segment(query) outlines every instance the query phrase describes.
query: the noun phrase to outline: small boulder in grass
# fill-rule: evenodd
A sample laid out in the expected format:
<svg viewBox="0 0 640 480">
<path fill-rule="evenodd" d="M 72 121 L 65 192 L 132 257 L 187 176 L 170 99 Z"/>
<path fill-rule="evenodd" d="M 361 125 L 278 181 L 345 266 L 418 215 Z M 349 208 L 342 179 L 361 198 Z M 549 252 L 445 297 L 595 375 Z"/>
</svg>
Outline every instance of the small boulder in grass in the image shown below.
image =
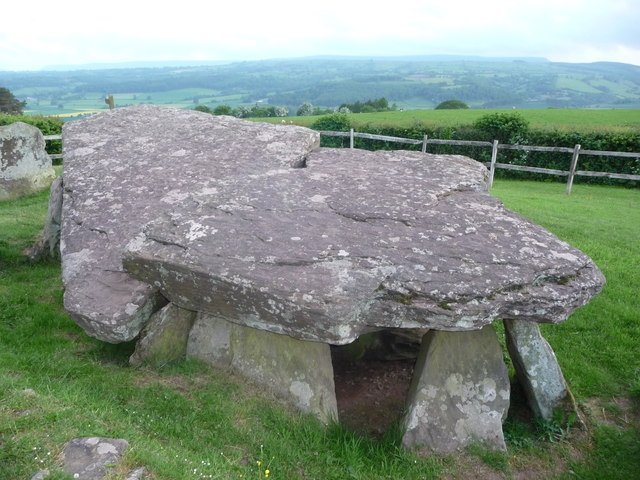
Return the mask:
<svg viewBox="0 0 640 480">
<path fill-rule="evenodd" d="M 108 475 L 111 468 L 119 463 L 122 457 L 129 446 L 128 442 L 123 439 L 117 439 L 94 437 L 86 437 L 84 438 L 77 438 L 70 441 L 65 445 L 62 455 L 63 470 L 74 478 L 82 480 L 100 480 L 104 478 Z"/>
<path fill-rule="evenodd" d="M 34 193 L 47 188 L 55 176 L 51 160 L 45 150 L 45 140 L 39 129 L 22 122 L 17 122 L 0 128 L 0 200 L 12 199 Z"/>
</svg>

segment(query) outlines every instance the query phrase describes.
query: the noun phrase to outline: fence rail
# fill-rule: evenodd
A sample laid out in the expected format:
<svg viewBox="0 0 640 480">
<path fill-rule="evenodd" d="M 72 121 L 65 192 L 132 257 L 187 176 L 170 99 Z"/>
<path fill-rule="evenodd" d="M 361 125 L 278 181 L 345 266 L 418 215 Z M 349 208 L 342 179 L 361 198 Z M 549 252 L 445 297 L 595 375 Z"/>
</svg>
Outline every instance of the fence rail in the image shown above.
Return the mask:
<svg viewBox="0 0 640 480">
<path fill-rule="evenodd" d="M 488 182 L 488 188 L 492 187 L 495 169 L 503 169 L 563 176 L 567 177 L 566 193 L 570 194 L 572 189 L 573 181 L 576 176 L 583 176 L 640 181 L 640 175 L 576 170 L 580 155 L 604 156 L 634 158 L 640 159 L 640 152 L 623 152 L 588 150 L 581 150 L 581 145 L 577 144 L 573 148 L 567 147 L 557 147 L 522 145 L 500 144 L 496 139 L 492 142 L 459 140 L 429 139 L 427 135 L 421 140 L 356 132 L 352 129 L 348 132 L 320 131 L 323 136 L 350 137 L 350 148 L 354 148 L 354 138 L 363 138 L 391 142 L 417 145 L 422 144 L 422 151 L 426 152 L 428 144 L 440 145 L 492 147 L 491 161 L 486 163 L 490 170 Z M 522 165 L 517 165 L 497 162 L 498 150 L 508 150 L 561 153 L 572 153 L 569 171 Z"/>
<path fill-rule="evenodd" d="M 321 135 L 337 137 L 348 137 L 350 141 L 350 148 L 354 148 L 355 138 L 359 138 L 414 145 L 422 145 L 422 152 L 426 152 L 428 144 L 439 145 L 486 147 L 492 147 L 491 161 L 486 163 L 489 169 L 488 189 L 492 187 L 495 169 L 502 169 L 562 176 L 567 176 L 566 194 L 570 194 L 575 176 L 594 177 L 640 181 L 640 175 L 576 170 L 580 155 L 606 156 L 615 157 L 640 158 L 640 152 L 625 152 L 586 150 L 581 150 L 579 143 L 573 147 L 557 147 L 522 145 L 500 144 L 496 139 L 492 142 L 482 141 L 430 139 L 425 134 L 422 140 L 358 132 L 352 129 L 348 132 L 326 131 L 320 131 Z M 507 150 L 560 153 L 572 153 L 570 168 L 566 171 L 554 169 L 497 162 L 498 150 Z M 61 140 L 61 135 L 44 135 L 44 141 Z M 50 159 L 63 159 L 63 154 L 51 154 Z"/>
</svg>

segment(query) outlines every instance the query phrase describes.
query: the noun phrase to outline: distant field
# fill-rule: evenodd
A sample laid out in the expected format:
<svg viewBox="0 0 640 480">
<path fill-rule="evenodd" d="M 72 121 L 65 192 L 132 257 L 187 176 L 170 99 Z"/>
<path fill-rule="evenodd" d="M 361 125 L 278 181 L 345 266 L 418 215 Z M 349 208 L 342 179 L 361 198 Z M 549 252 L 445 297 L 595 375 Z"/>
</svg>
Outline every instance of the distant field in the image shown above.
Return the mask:
<svg viewBox="0 0 640 480">
<path fill-rule="evenodd" d="M 402 126 L 409 127 L 418 122 L 428 125 L 439 126 L 451 126 L 469 124 L 481 117 L 488 114 L 498 112 L 517 112 L 529 121 L 532 128 L 541 129 L 556 129 L 578 131 L 603 130 L 611 131 L 622 130 L 640 130 L 640 109 L 529 109 L 507 110 L 476 109 L 466 110 L 412 110 L 372 113 L 349 114 L 355 128 L 367 124 Z M 289 120 L 298 125 L 309 126 L 319 117 L 290 117 Z"/>
<path fill-rule="evenodd" d="M 238 94 L 234 95 L 223 94 L 218 90 L 203 88 L 186 88 L 160 92 L 138 93 L 119 93 L 113 95 L 117 106 L 134 105 L 144 103 L 154 104 L 179 108 L 193 108 L 200 104 L 204 105 L 213 106 L 224 103 L 235 105 L 239 103 L 242 95 Z M 59 116 L 65 118 L 106 110 L 107 106 L 104 102 L 104 96 L 98 92 L 84 93 L 81 98 L 62 98 L 55 102 L 28 103 L 26 113 L 32 115 L 46 115 Z"/>
</svg>

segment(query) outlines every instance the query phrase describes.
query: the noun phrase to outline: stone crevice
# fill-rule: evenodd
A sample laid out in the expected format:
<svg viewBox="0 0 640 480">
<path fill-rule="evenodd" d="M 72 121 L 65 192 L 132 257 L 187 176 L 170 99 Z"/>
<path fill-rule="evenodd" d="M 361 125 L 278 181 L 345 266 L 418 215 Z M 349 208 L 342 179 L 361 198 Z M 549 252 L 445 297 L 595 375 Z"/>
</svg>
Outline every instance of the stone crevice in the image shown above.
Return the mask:
<svg viewBox="0 0 640 480">
<path fill-rule="evenodd" d="M 146 238 L 151 241 L 156 242 L 162 245 L 169 246 L 176 246 L 185 251 L 189 249 L 188 247 L 180 243 L 160 238 L 154 235 L 146 233 Z"/>
<path fill-rule="evenodd" d="M 396 218 L 388 216 L 373 216 L 359 213 L 355 211 L 353 212 L 345 212 L 341 211 L 335 207 L 330 204 L 327 204 L 330 209 L 337 215 L 350 220 L 358 222 L 365 223 L 378 220 L 385 221 L 391 221 L 401 223 L 406 226 L 410 227 L 414 225 L 408 220 Z"/>
</svg>

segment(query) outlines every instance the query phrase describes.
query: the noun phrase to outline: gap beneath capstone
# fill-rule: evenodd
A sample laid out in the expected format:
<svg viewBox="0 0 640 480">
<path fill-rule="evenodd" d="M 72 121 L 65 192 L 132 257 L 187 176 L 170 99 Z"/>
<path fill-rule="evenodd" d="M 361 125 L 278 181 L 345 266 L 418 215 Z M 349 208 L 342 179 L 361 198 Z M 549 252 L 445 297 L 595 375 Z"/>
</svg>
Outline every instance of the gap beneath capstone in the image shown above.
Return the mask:
<svg viewBox="0 0 640 480">
<path fill-rule="evenodd" d="M 415 358 L 386 358 L 378 352 L 371 354 L 371 350 L 362 353 L 357 351 L 357 342 L 343 346 L 330 346 L 334 373 L 335 389 L 340 423 L 347 428 L 360 434 L 378 438 L 402 421 L 406 410 L 407 396 L 415 364 Z M 415 355 L 417 355 L 419 345 L 415 346 Z M 409 357 L 416 357 L 407 351 Z"/>
</svg>

